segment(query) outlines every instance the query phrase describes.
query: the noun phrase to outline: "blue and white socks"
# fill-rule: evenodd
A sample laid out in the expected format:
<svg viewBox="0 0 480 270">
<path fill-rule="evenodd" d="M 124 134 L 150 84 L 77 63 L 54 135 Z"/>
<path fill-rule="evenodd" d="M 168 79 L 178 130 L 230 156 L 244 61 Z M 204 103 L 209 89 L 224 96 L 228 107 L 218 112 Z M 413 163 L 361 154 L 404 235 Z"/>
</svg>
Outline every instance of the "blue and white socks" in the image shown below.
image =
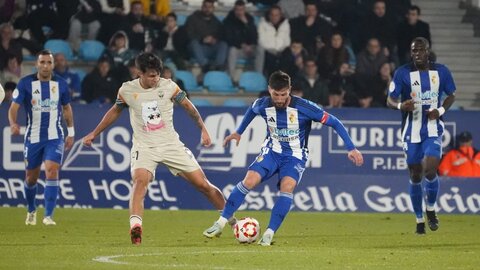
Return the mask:
<svg viewBox="0 0 480 270">
<path fill-rule="evenodd" d="M 293 198 L 293 194 L 291 193 L 284 192 L 280 192 L 280 196 L 277 200 L 272 210 L 271 215 L 270 221 L 268 226 L 268 230 L 269 229 L 274 232 L 278 230 L 286 216 L 290 210 L 292 204 Z"/>
<path fill-rule="evenodd" d="M 45 216 L 48 217 L 52 217 L 54 209 L 55 209 L 59 191 L 59 183 L 58 179 L 47 179 L 44 193 L 45 201 Z"/>
<path fill-rule="evenodd" d="M 25 198 L 27 202 L 27 204 L 28 212 L 30 213 L 34 211 L 36 211 L 36 206 L 35 199 L 37 192 L 37 184 L 30 186 L 28 184 L 26 180 L 24 183 L 24 188 Z"/>
<path fill-rule="evenodd" d="M 439 188 L 439 183 L 438 176 L 436 176 L 431 180 L 425 178 L 426 180 L 425 188 L 426 198 L 427 203 L 426 208 L 427 211 L 434 211 L 435 209 L 434 207 L 437 199 Z"/>
<path fill-rule="evenodd" d="M 417 183 L 413 183 L 410 179 L 409 186 L 409 192 L 414 212 L 416 216 L 416 219 L 417 223 L 425 222 L 423 215 L 422 203 L 423 201 L 423 195 L 421 182 Z"/>
</svg>

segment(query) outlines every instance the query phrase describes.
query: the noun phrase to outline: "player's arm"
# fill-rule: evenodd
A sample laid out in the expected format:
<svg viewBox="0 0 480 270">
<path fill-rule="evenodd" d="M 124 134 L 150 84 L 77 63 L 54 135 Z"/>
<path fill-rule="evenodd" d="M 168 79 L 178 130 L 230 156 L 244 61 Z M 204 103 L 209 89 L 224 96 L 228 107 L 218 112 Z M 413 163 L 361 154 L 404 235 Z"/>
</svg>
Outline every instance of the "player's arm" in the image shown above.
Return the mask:
<svg viewBox="0 0 480 270">
<path fill-rule="evenodd" d="M 126 104 L 123 100 L 120 95 L 118 96 L 116 104 L 114 104 L 104 116 L 100 122 L 95 129 L 83 138 L 83 144 L 86 146 L 91 146 L 92 143 L 95 138 L 108 127 L 118 119 L 121 114 L 123 110 L 127 105 Z"/>
<path fill-rule="evenodd" d="M 451 106 L 454 103 L 455 99 L 455 94 L 453 93 L 446 97 L 441 107 L 439 108 L 429 110 L 428 114 L 428 118 L 431 120 L 433 120 L 437 119 L 445 113 Z"/>
<path fill-rule="evenodd" d="M 190 100 L 186 97 L 186 92 L 181 90 L 177 87 L 171 99 L 182 106 L 189 115 L 194 121 L 201 131 L 201 144 L 207 147 L 211 145 L 211 139 L 207 129 L 200 114 L 197 109 Z"/>
<path fill-rule="evenodd" d="M 255 117 L 257 115 L 253 109 L 256 103 L 256 101 L 253 105 L 248 108 L 242 120 L 242 121 L 236 131 L 227 136 L 224 140 L 223 145 L 225 147 L 228 145 L 231 140 L 235 140 L 236 142 L 236 146 L 238 146 L 241 139 L 241 136 L 245 130 L 251 122 Z"/>
<path fill-rule="evenodd" d="M 404 88 L 406 87 L 404 83 L 403 79 L 406 75 L 404 69 L 398 69 L 395 73 L 393 78 L 389 85 L 389 88 L 387 100 L 387 107 L 403 111 L 412 111 L 415 109 L 414 104 L 414 100 L 412 99 L 405 100 L 404 102 L 401 102 L 400 97 Z"/>
<path fill-rule="evenodd" d="M 356 149 L 347 131 L 342 122 L 332 115 L 327 113 L 328 112 L 323 112 L 323 116 L 320 120 L 320 123 L 333 128 L 340 137 L 341 137 L 345 144 L 348 151 L 348 158 L 357 166 L 361 166 L 363 163 L 363 157 L 360 151 Z"/>
<path fill-rule="evenodd" d="M 8 113 L 8 117 L 12 135 L 19 135 L 20 133 L 20 127 L 17 123 L 18 109 L 19 111 L 20 106 L 21 105 L 15 102 L 12 102 L 9 109 Z"/>
<path fill-rule="evenodd" d="M 67 104 L 62 106 L 63 111 L 63 115 L 67 125 L 67 137 L 65 140 L 65 148 L 66 150 L 70 149 L 73 145 L 75 132 L 74 127 L 73 112 L 72 108 L 70 104 Z"/>
</svg>

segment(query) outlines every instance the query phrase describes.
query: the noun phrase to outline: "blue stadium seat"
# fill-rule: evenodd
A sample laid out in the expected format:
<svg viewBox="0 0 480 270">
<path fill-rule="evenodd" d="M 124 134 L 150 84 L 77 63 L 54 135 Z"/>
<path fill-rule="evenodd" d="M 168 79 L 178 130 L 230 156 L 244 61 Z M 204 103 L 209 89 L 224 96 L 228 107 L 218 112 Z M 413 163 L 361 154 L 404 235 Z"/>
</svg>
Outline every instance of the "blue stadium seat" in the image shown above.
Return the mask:
<svg viewBox="0 0 480 270">
<path fill-rule="evenodd" d="M 229 98 L 224 100 L 223 106 L 230 107 L 247 107 L 249 104 L 245 101 L 243 99 L 233 98 Z"/>
<path fill-rule="evenodd" d="M 202 87 L 197 84 L 197 81 L 195 77 L 192 72 L 185 70 L 177 70 L 175 73 L 175 77 L 183 82 L 185 89 L 189 92 L 200 92 L 202 91 Z"/>
<path fill-rule="evenodd" d="M 76 68 L 70 68 L 70 71 L 74 73 L 78 74 L 80 81 L 81 82 L 82 82 L 84 78 L 85 78 L 87 74 L 85 70 Z"/>
<path fill-rule="evenodd" d="M 252 71 L 246 71 L 241 74 L 239 80 L 239 84 L 240 88 L 244 90 L 246 92 L 257 92 L 257 93 L 262 91 L 267 90 L 267 81 L 265 77 L 261 73 Z"/>
<path fill-rule="evenodd" d="M 100 58 L 103 53 L 105 49 L 105 45 L 101 42 L 96 40 L 85 40 L 81 42 L 79 49 L 79 58 L 85 61 L 96 61 Z"/>
<path fill-rule="evenodd" d="M 184 25 L 185 24 L 187 19 L 187 15 L 181 14 L 177 14 L 177 25 L 180 26 Z"/>
<path fill-rule="evenodd" d="M 196 107 L 200 107 L 213 106 L 213 105 L 210 100 L 206 99 L 198 98 L 192 98 L 191 101 Z"/>
<path fill-rule="evenodd" d="M 64 40 L 58 39 L 50 39 L 45 43 L 44 48 L 50 50 L 54 54 L 59 53 L 63 53 L 67 60 L 72 60 L 75 58 L 72 50 L 68 42 Z"/>
<path fill-rule="evenodd" d="M 233 84 L 232 80 L 228 74 L 226 72 L 222 71 L 210 71 L 205 74 L 203 84 L 208 90 L 210 92 L 231 93 L 235 93 L 238 89 L 233 86 Z"/>
</svg>

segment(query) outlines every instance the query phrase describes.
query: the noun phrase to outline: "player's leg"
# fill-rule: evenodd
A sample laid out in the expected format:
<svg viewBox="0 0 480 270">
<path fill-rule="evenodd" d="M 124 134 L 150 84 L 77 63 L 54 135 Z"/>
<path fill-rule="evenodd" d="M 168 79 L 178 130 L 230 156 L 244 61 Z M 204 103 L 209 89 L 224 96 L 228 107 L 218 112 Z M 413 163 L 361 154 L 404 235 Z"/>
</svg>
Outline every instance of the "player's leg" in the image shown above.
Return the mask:
<svg viewBox="0 0 480 270">
<path fill-rule="evenodd" d="M 144 200 L 147 190 L 149 182 L 153 179 L 153 174 L 146 169 L 142 168 L 134 169 L 132 173 L 133 185 L 131 193 L 129 205 L 130 223 L 130 232 L 132 244 L 136 244 L 137 245 L 141 244 L 142 227 L 143 223 L 144 205 Z"/>
<path fill-rule="evenodd" d="M 26 175 L 24 184 L 24 188 L 25 198 L 27 202 L 27 215 L 25 223 L 27 225 L 36 225 L 36 202 L 35 198 L 38 190 L 37 186 L 37 182 L 40 174 L 43 152 L 43 145 L 40 143 L 33 144 L 25 143 L 24 150 L 24 158 L 26 165 Z"/>
<path fill-rule="evenodd" d="M 289 176 L 286 176 L 281 179 L 280 186 L 280 195 L 273 207 L 268 227 L 264 233 L 259 243 L 260 245 L 267 246 L 271 245 L 275 232 L 279 229 L 285 218 L 289 212 L 292 204 L 293 198 L 293 192 L 297 184 L 297 180 Z"/>
<path fill-rule="evenodd" d="M 404 148 L 407 157 L 407 161 L 409 172 L 410 177 L 409 184 L 409 192 L 413 208 L 416 218 L 416 234 L 425 234 L 425 221 L 423 215 L 423 210 L 422 206 L 423 198 L 423 193 L 421 183 L 423 175 L 423 165 L 422 167 L 423 152 L 421 143 L 405 143 Z"/>
<path fill-rule="evenodd" d="M 432 231 L 436 231 L 439 226 L 439 221 L 435 211 L 435 206 L 438 194 L 439 188 L 439 181 L 437 173 L 438 168 L 440 161 L 442 151 L 441 146 L 441 138 L 429 138 L 428 143 L 425 143 L 425 175 L 426 181 L 425 185 L 426 201 L 426 211 L 428 223 L 429 226 Z"/>
<path fill-rule="evenodd" d="M 196 170 L 191 172 L 183 172 L 178 174 L 181 176 L 194 186 L 195 188 L 207 197 L 207 198 L 217 210 L 222 210 L 225 205 L 225 200 L 223 195 L 221 191 L 207 179 L 204 173 L 200 168 Z"/>
<path fill-rule="evenodd" d="M 43 221 L 43 224 L 48 225 L 56 225 L 52 218 L 54 210 L 55 209 L 59 192 L 59 172 L 63 157 L 64 145 L 64 141 L 59 139 L 57 140 L 50 140 L 45 143 L 44 155 L 45 175 L 46 176 L 44 193 L 45 205 L 45 213 Z"/>
</svg>

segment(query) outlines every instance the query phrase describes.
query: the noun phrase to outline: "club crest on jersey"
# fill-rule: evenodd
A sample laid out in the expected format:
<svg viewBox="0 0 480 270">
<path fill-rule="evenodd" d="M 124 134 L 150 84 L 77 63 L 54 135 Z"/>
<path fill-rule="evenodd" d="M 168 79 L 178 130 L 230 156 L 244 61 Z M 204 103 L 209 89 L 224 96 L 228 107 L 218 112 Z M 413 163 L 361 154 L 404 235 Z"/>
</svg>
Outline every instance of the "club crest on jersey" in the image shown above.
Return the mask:
<svg viewBox="0 0 480 270">
<path fill-rule="evenodd" d="M 56 91 L 56 87 L 54 86 L 52 86 L 51 91 L 53 93 L 57 92 Z"/>
<path fill-rule="evenodd" d="M 138 97 L 138 93 L 133 93 L 133 98 L 136 100 Z"/>
<path fill-rule="evenodd" d="M 264 157 L 263 154 L 261 155 L 259 155 L 256 160 L 256 162 L 260 162 L 263 161 Z"/>
<path fill-rule="evenodd" d="M 295 113 L 293 112 L 292 111 L 289 115 L 289 119 L 290 123 L 294 123 L 296 122 L 296 118 L 297 118 Z"/>
<path fill-rule="evenodd" d="M 437 75 L 433 75 L 431 78 L 432 84 L 436 84 L 437 77 L 435 76 Z"/>
<path fill-rule="evenodd" d="M 160 99 L 163 99 L 164 95 L 164 93 L 159 93 L 158 95 Z"/>
</svg>

